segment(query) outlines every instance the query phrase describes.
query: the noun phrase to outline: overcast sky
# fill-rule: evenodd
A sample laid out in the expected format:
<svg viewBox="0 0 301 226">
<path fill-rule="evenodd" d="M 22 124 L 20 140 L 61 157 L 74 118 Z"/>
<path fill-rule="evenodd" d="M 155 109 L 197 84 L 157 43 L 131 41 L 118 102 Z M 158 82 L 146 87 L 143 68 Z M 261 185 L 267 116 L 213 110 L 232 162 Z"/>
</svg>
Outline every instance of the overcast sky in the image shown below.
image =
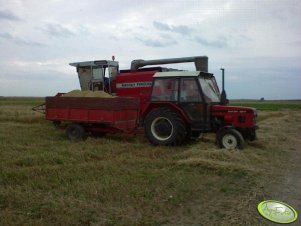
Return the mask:
<svg viewBox="0 0 301 226">
<path fill-rule="evenodd" d="M 301 0 L 151 0 L 100 0 L 73 1 L 69 0 L 0 0 L 0 96 L 45 96 L 80 88 L 75 68 L 67 65 L 71 62 L 108 59 L 114 54 L 122 69 L 128 69 L 132 59 L 154 59 L 205 55 L 209 57 L 209 71 L 215 74 L 220 84 L 221 78 L 221 67 L 226 68 L 226 90 L 229 98 L 301 99 Z M 181 69 L 194 70 L 193 64 L 180 64 Z"/>
</svg>

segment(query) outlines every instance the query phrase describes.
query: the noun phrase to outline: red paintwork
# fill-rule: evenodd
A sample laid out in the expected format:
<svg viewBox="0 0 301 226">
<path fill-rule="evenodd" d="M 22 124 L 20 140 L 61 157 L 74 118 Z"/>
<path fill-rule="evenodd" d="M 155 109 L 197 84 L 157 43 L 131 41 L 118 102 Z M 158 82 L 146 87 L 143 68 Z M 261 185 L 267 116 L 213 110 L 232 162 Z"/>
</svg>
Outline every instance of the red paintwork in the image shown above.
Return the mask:
<svg viewBox="0 0 301 226">
<path fill-rule="evenodd" d="M 54 121 L 70 121 L 82 123 L 104 124 L 108 127 L 112 127 L 121 130 L 127 130 L 134 129 L 138 123 L 139 117 L 139 98 L 128 98 L 124 97 L 108 98 L 80 97 L 64 97 L 56 96 L 54 97 L 46 97 L 46 119 Z"/>
<path fill-rule="evenodd" d="M 143 112 L 142 113 L 142 118 L 146 117 L 149 112 L 156 108 L 165 107 L 167 107 L 174 110 L 181 115 L 183 119 L 186 123 L 190 123 L 191 121 L 187 114 L 174 102 L 161 102 L 157 101 L 156 103 L 148 103 L 146 107 L 144 108 L 147 109 Z"/>
<path fill-rule="evenodd" d="M 117 97 L 115 98 L 98 98 L 76 97 L 62 97 L 63 93 L 59 93 L 54 97 L 46 97 L 46 119 L 53 121 L 69 121 L 93 125 L 95 126 L 88 126 L 85 130 L 94 131 L 115 133 L 121 130 L 131 133 L 143 133 L 142 128 L 137 128 L 139 124 L 140 118 L 146 110 L 149 104 L 149 98 L 151 94 L 151 86 L 153 76 L 158 70 L 149 71 L 123 72 L 117 75 L 111 86 L 113 93 L 116 93 Z M 127 88 L 123 88 L 120 84 L 130 84 L 135 84 L 139 87 Z"/>
<path fill-rule="evenodd" d="M 144 112 L 148 106 L 149 98 L 151 94 L 151 85 L 153 78 L 154 74 L 159 71 L 157 70 L 154 70 L 150 71 L 144 71 L 130 72 L 120 73 L 113 82 L 112 85 L 112 89 L 114 93 L 115 91 L 117 96 L 138 97 L 140 100 L 140 106 L 141 112 Z M 149 86 L 147 87 L 124 88 L 120 88 L 116 87 L 118 83 L 119 84 L 125 84 L 127 83 L 149 83 Z"/>
<path fill-rule="evenodd" d="M 78 97 L 63 97 L 61 92 L 54 97 L 46 97 L 46 119 L 54 121 L 72 121 L 81 123 L 87 125 L 86 129 L 91 131 L 108 132 L 114 133 L 122 130 L 131 133 L 141 133 L 141 123 L 147 114 L 153 109 L 160 107 L 168 107 L 173 109 L 178 112 L 186 123 L 190 124 L 191 122 L 186 112 L 175 102 L 160 102 L 152 103 L 150 100 L 153 76 L 159 70 L 142 71 L 137 71 L 133 72 L 129 71 L 119 73 L 111 85 L 112 92 L 116 94 L 117 98 L 100 98 Z M 254 128 L 254 120 L 256 116 L 256 112 L 254 108 L 237 107 L 220 105 L 211 105 L 203 104 L 204 107 L 209 106 L 207 114 L 208 119 L 217 118 L 224 122 L 224 126 L 232 126 L 238 128 Z"/>
<path fill-rule="evenodd" d="M 256 110 L 255 108 L 245 107 L 227 106 L 221 105 L 213 105 L 211 108 L 211 116 L 223 117 L 226 126 L 231 126 L 241 128 L 249 128 L 254 127 L 254 117 L 256 117 Z M 243 121 L 239 122 L 239 117 L 243 117 L 246 119 Z"/>
</svg>

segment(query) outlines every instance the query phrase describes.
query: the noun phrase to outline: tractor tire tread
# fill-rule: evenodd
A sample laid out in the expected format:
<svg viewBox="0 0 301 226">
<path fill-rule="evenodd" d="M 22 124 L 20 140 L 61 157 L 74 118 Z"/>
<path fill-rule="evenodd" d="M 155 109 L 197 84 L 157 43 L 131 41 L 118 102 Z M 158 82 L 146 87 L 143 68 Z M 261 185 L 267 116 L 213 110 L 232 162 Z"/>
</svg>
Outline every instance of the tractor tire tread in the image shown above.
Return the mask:
<svg viewBox="0 0 301 226">
<path fill-rule="evenodd" d="M 169 108 L 163 107 L 152 110 L 146 117 L 145 122 L 144 128 L 145 126 L 145 132 L 146 136 L 150 142 L 154 145 L 174 145 L 174 146 L 183 144 L 184 141 L 187 133 L 186 126 L 184 122 L 178 113 Z M 173 124 L 175 128 L 175 133 L 177 134 L 172 135 L 171 139 L 167 141 L 161 142 L 156 139 L 152 134 L 150 130 L 150 126 L 152 121 L 156 118 L 162 116 L 167 117 Z"/>
</svg>

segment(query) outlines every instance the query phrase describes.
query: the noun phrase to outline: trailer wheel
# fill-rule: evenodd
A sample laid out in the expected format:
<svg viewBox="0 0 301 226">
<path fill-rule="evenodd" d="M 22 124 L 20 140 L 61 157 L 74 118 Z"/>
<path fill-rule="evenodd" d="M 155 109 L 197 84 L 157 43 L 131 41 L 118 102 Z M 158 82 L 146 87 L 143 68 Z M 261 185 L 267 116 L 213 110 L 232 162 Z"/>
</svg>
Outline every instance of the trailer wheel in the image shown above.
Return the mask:
<svg viewBox="0 0 301 226">
<path fill-rule="evenodd" d="M 158 108 L 150 112 L 146 117 L 144 127 L 146 136 L 150 142 L 154 145 L 178 145 L 182 144 L 186 137 L 186 132 L 187 134 L 185 123 L 177 113 L 168 108 Z"/>
<path fill-rule="evenodd" d="M 83 126 L 79 124 L 69 124 L 66 129 L 66 133 L 67 137 L 71 140 L 79 140 L 84 139 L 85 135 L 85 130 Z"/>
<path fill-rule="evenodd" d="M 53 125 L 56 127 L 59 127 L 61 125 L 61 121 L 53 121 Z"/>
<path fill-rule="evenodd" d="M 223 129 L 217 133 L 217 142 L 220 148 L 224 148 L 229 150 L 239 148 L 237 149 L 242 149 L 244 144 L 244 139 L 240 132 L 234 129 L 230 129 L 230 128 L 228 129 Z"/>
</svg>

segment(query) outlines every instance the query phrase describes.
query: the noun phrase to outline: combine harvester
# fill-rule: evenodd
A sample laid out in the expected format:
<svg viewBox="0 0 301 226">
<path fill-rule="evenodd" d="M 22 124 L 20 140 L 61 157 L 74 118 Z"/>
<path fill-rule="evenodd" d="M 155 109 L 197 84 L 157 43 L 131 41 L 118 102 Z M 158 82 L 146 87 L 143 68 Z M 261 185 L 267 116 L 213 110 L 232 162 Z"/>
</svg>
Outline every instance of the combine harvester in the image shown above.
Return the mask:
<svg viewBox="0 0 301 226">
<path fill-rule="evenodd" d="M 227 106 L 228 101 L 224 89 L 224 75 L 223 79 L 223 86 L 221 95 L 213 74 L 208 73 L 208 57 L 204 56 L 151 60 L 133 60 L 129 70 L 119 70 L 119 65 L 117 61 L 104 60 L 72 63 L 70 65 L 76 67 L 82 92 L 89 91 L 94 94 L 106 94 L 101 97 L 74 97 L 59 93 L 53 97 L 47 97 L 44 106 L 36 106 L 34 110 L 43 109 L 47 120 L 53 121 L 55 125 L 60 125 L 62 121 L 66 127 L 66 135 L 70 140 L 82 139 L 90 133 L 97 133 L 101 134 L 122 132 L 134 134 L 143 132 L 152 145 L 180 145 L 187 140 L 198 138 L 201 133 L 215 132 L 218 146 L 228 149 L 242 148 L 245 139 L 254 140 L 256 136 L 256 120 L 257 114 L 255 108 Z M 156 65 L 180 63 L 195 62 L 196 71 L 188 71 L 159 67 L 143 67 L 150 65 Z"/>
</svg>

